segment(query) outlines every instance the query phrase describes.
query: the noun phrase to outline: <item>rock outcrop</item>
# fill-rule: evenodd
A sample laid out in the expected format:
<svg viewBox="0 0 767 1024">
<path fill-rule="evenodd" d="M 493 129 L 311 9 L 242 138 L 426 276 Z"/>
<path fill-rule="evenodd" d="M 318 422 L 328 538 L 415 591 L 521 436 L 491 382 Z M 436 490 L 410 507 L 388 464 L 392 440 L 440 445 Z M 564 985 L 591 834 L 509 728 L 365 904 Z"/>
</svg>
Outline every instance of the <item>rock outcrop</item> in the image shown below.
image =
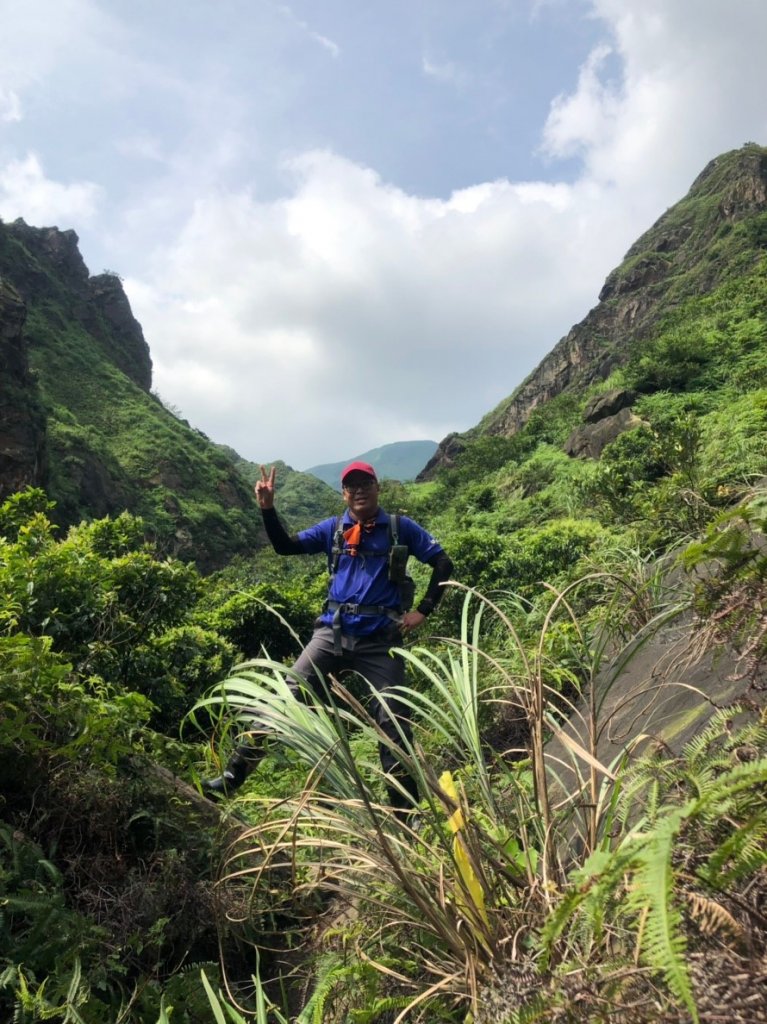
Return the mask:
<svg viewBox="0 0 767 1024">
<path fill-rule="evenodd" d="M 457 456 L 465 449 L 466 445 L 459 433 L 451 433 L 441 441 L 437 449 L 416 479 L 421 480 L 428 479 L 435 468 L 448 468 L 453 465 Z"/>
<path fill-rule="evenodd" d="M 594 424 L 607 417 L 612 416 L 631 406 L 636 397 L 634 393 L 624 388 L 615 388 L 592 397 L 585 406 L 583 414 L 583 421 L 588 424 Z"/>
<path fill-rule="evenodd" d="M 0 278 L 5 282 L 2 304 L 2 377 L 0 381 L 0 485 L 4 496 L 30 483 L 42 485 L 54 506 L 52 517 L 62 530 L 85 519 L 128 511 L 143 518 L 147 532 L 163 551 L 194 562 L 205 572 L 222 567 L 234 555 L 254 551 L 264 540 L 251 489 L 233 464 L 205 436 L 167 409 L 150 391 L 152 367 L 148 347 L 117 275 L 110 272 L 91 277 L 81 256 L 75 231 L 32 227 L 19 220 L 11 224 L 0 223 Z"/>
<path fill-rule="evenodd" d="M 631 391 L 621 388 L 616 388 L 592 397 L 587 403 L 583 415 L 583 424 L 576 427 L 564 445 L 565 452 L 572 457 L 583 458 L 599 458 L 605 446 L 616 439 L 621 433 L 642 425 L 644 421 L 634 414 L 630 408 L 635 396 Z"/>
<path fill-rule="evenodd" d="M 579 458 L 591 458 L 598 459 L 606 445 L 613 441 L 621 434 L 628 430 L 641 426 L 644 421 L 633 413 L 630 408 L 624 408 L 617 413 L 606 416 L 595 423 L 587 423 L 575 429 L 565 444 L 564 449 L 569 456 Z"/>
<path fill-rule="evenodd" d="M 0 499 L 29 485 L 37 486 L 45 483 L 45 417 L 38 399 L 36 385 L 30 372 L 23 330 L 26 308 L 17 291 L 7 282 L 0 278 L 0 365 L 2 372 L 0 379 Z"/>
<path fill-rule="evenodd" d="M 85 325 L 93 336 L 97 338 L 112 361 L 132 380 L 145 391 L 149 391 L 152 383 L 152 365 L 149 348 L 144 338 L 141 326 L 134 317 L 120 279 L 117 275 L 108 272 L 89 278 L 88 287 L 89 293 L 85 316 Z"/>
</svg>

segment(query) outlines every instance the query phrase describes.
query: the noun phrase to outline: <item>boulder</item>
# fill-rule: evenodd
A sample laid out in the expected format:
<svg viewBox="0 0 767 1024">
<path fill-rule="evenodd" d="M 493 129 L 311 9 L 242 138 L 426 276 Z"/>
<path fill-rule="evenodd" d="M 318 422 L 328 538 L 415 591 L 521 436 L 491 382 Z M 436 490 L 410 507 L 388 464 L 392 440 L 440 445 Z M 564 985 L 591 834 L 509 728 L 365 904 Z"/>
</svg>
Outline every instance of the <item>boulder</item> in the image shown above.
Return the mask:
<svg viewBox="0 0 767 1024">
<path fill-rule="evenodd" d="M 646 423 L 628 408 L 624 408 L 620 412 L 602 419 L 595 423 L 588 423 L 576 428 L 565 443 L 564 450 L 570 457 L 583 458 L 588 457 L 598 459 L 605 446 L 614 440 L 622 433 L 640 426 Z"/>
<path fill-rule="evenodd" d="M 624 388 L 616 388 L 592 397 L 586 405 L 583 415 L 584 423 L 595 423 L 607 417 L 612 416 L 631 405 L 635 398 L 634 393 Z"/>
</svg>

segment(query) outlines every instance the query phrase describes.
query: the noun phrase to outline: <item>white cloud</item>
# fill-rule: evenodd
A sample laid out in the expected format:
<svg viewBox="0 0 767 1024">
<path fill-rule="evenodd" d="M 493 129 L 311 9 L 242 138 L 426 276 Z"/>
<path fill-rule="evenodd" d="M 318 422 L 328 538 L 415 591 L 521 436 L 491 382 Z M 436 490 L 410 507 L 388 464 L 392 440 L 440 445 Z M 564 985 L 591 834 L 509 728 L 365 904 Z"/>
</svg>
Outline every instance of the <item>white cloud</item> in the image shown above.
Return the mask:
<svg viewBox="0 0 767 1024">
<path fill-rule="evenodd" d="M 10 161 L 0 169 L 0 216 L 8 220 L 22 217 L 31 225 L 69 225 L 89 222 L 95 213 L 101 196 L 101 189 L 92 182 L 77 182 L 63 185 L 46 177 L 39 159 L 35 154 L 29 154 L 23 159 Z"/>
<path fill-rule="evenodd" d="M 120 41 L 124 36 L 116 20 L 95 0 L 27 0 L 22 4 L 14 0 L 0 0 L 0 24 L 4 28 L 0 38 L 0 87 L 13 91 L 22 97 L 27 90 L 41 90 L 49 80 L 49 76 L 64 69 L 71 81 L 85 69 L 97 67 L 105 72 L 100 83 L 102 92 L 109 88 L 110 80 L 115 80 Z"/>
<path fill-rule="evenodd" d="M 322 46 L 329 51 L 334 58 L 337 58 L 341 52 L 340 47 L 332 40 L 318 33 L 311 33 L 311 36 Z"/>
<path fill-rule="evenodd" d="M 585 153 L 591 148 L 602 143 L 605 137 L 613 133 L 619 101 L 600 79 L 600 72 L 611 51 L 608 45 L 600 45 L 593 50 L 580 72 L 577 90 L 571 95 L 562 94 L 554 99 L 545 128 L 545 140 L 548 151 L 554 156 L 566 157 Z"/>
<path fill-rule="evenodd" d="M 504 180 L 454 194 L 447 200 L 419 199 L 382 182 L 373 172 L 327 152 L 313 152 L 290 164 L 295 186 L 289 198 L 262 204 L 246 192 L 212 195 L 200 202 L 176 243 L 154 254 L 152 285 L 128 280 L 125 286 L 153 349 L 156 388 L 175 405 L 195 412 L 195 424 L 254 459 L 280 456 L 301 466 L 342 456 L 386 441 L 443 434 L 474 422 L 530 369 L 576 315 L 595 272 L 585 231 L 578 227 L 590 196 L 562 186 L 516 186 Z M 592 219 L 609 233 L 611 219 L 601 198 Z M 610 268 L 601 251 L 595 256 L 597 276 Z"/>
<path fill-rule="evenodd" d="M 129 291 L 153 349 L 158 389 L 212 437 L 228 442 L 252 459 L 282 457 L 299 466 L 341 457 L 383 442 L 417 436 L 439 437 L 472 424 L 510 392 L 596 300 L 601 283 L 636 237 L 683 192 L 710 158 L 751 138 L 767 138 L 767 71 L 760 47 L 767 34 L 767 4 L 741 0 L 726 9 L 716 0 L 593 0 L 592 12 L 604 25 L 604 38 L 582 66 L 572 92 L 555 98 L 543 134 L 543 146 L 552 158 L 578 157 L 583 170 L 573 183 L 482 182 L 441 199 L 416 197 L 385 182 L 372 170 L 327 151 L 311 151 L 285 165 L 290 182 L 283 197 L 266 203 L 248 189 L 203 190 L 178 236 L 152 253 L 151 287 L 128 281 Z M 423 62 L 425 74 L 448 74 L 450 67 Z"/>
<path fill-rule="evenodd" d="M 614 184 L 626 190 L 637 189 L 640 196 L 669 194 L 677 199 L 709 158 L 752 139 L 767 139 L 767 112 L 763 100 L 767 83 L 767 65 L 762 55 L 767 34 L 767 5 L 760 0 L 738 0 L 726 5 L 717 0 L 592 0 L 593 14 L 603 21 L 608 39 L 595 49 L 582 69 L 574 93 L 556 98 L 544 131 L 544 148 L 553 156 L 582 155 L 584 162 L 584 176 L 602 184 Z M 612 54 L 615 59 L 610 66 L 608 70 L 607 59 Z"/>
<path fill-rule="evenodd" d="M 0 87 L 0 121 L 11 122 L 18 122 L 22 120 L 21 103 L 18 95 L 13 90 Z"/>
<path fill-rule="evenodd" d="M 162 140 L 155 135 L 147 133 L 140 133 L 117 139 L 114 144 L 115 148 L 122 156 L 162 164 L 168 164 L 168 158 L 163 147 Z"/>
<path fill-rule="evenodd" d="M 595 301 L 602 281 L 636 237 L 682 194 L 710 158 L 749 139 L 767 142 L 767 65 L 762 54 L 767 25 L 765 0 L 591 0 L 588 10 L 604 35 L 552 105 L 540 139 L 553 177 L 565 158 L 569 182 L 481 180 L 444 198 L 423 197 L 392 185 L 363 163 L 317 148 L 274 168 L 274 153 L 302 151 L 289 130 L 291 110 L 306 115 L 302 138 L 325 144 L 342 121 L 347 152 L 371 152 L 349 126 L 332 84 L 376 68 L 354 69 L 361 36 L 374 22 L 325 21 L 330 35 L 343 23 L 346 61 L 306 60 L 315 44 L 337 59 L 342 47 L 282 5 L 235 4 L 209 47 L 199 42 L 207 22 L 198 5 L 173 38 L 161 35 L 175 21 L 162 4 L 122 22 L 110 0 L 0 0 L 0 121 L 19 121 L 14 138 L 41 119 L 40 144 L 25 140 L 0 156 L 0 214 L 37 224 L 88 225 L 97 209 L 103 262 L 121 272 L 152 351 L 157 389 L 197 426 L 251 458 L 283 457 L 298 466 L 340 458 L 380 443 L 467 428 L 510 392 Z M 435 119 L 423 136 L 455 130 L 455 148 L 463 144 L 462 126 L 485 123 L 470 88 L 450 109 L 423 106 L 423 98 L 449 94 L 421 82 L 422 93 L 413 92 L 413 124 L 368 121 L 366 129 L 403 180 L 419 181 L 418 160 L 433 159 L 422 147 L 406 153 L 428 109 Z M 481 79 L 485 68 L 448 34 L 435 33 L 435 47 L 422 59 L 421 74 L 435 81 L 466 85 Z M 520 84 L 511 73 L 496 96 L 481 95 L 509 111 L 508 138 L 514 138 L 514 95 Z M 315 122 L 299 86 L 302 76 L 324 84 L 317 97 L 328 117 Z M 402 22 L 402 55 L 411 71 L 424 42 Z M 567 7 L 564 0 L 535 0 L 538 26 Z M 392 97 L 392 111 L 405 109 L 401 95 Z M 515 7 L 510 0 L 493 0 L 498 9 Z M 434 55 L 459 54 L 461 65 Z M 75 113 L 60 127 L 57 112 Z M 414 90 L 415 75 L 397 85 Z M 246 60 L 236 51 L 241 33 Z"/>
<path fill-rule="evenodd" d="M 421 64 L 424 75 L 435 80 L 460 86 L 464 85 L 467 79 L 466 73 L 457 65 L 453 62 L 449 61 L 436 61 L 423 54 Z"/>
<path fill-rule="evenodd" d="M 332 57 L 337 58 L 340 56 L 341 50 L 340 46 L 333 40 L 313 30 L 309 24 L 296 16 L 289 6 L 285 5 L 278 5 L 278 9 L 297 27 L 330 53 Z"/>
</svg>

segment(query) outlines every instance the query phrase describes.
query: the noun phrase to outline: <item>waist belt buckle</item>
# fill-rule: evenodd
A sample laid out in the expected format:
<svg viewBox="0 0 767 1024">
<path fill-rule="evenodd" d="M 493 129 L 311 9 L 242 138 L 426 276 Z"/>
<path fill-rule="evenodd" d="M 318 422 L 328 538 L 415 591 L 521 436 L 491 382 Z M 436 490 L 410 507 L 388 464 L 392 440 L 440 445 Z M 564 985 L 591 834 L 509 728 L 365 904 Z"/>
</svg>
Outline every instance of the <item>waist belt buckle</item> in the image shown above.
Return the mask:
<svg viewBox="0 0 767 1024">
<path fill-rule="evenodd" d="M 345 603 L 342 610 L 348 614 L 355 615 L 359 614 L 359 604 Z"/>
</svg>

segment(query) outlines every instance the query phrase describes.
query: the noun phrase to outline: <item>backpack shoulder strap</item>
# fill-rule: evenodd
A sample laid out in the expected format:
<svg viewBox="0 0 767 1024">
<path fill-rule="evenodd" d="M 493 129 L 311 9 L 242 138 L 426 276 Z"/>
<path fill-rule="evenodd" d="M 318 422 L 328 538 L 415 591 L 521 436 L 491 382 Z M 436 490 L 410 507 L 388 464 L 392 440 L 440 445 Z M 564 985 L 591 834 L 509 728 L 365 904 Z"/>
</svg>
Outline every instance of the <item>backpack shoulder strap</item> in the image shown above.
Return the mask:
<svg viewBox="0 0 767 1024">
<path fill-rule="evenodd" d="M 332 547 L 328 566 L 331 576 L 334 575 L 338 568 L 338 563 L 344 548 L 343 522 L 344 516 L 344 512 L 337 516 L 334 530 Z"/>
</svg>

